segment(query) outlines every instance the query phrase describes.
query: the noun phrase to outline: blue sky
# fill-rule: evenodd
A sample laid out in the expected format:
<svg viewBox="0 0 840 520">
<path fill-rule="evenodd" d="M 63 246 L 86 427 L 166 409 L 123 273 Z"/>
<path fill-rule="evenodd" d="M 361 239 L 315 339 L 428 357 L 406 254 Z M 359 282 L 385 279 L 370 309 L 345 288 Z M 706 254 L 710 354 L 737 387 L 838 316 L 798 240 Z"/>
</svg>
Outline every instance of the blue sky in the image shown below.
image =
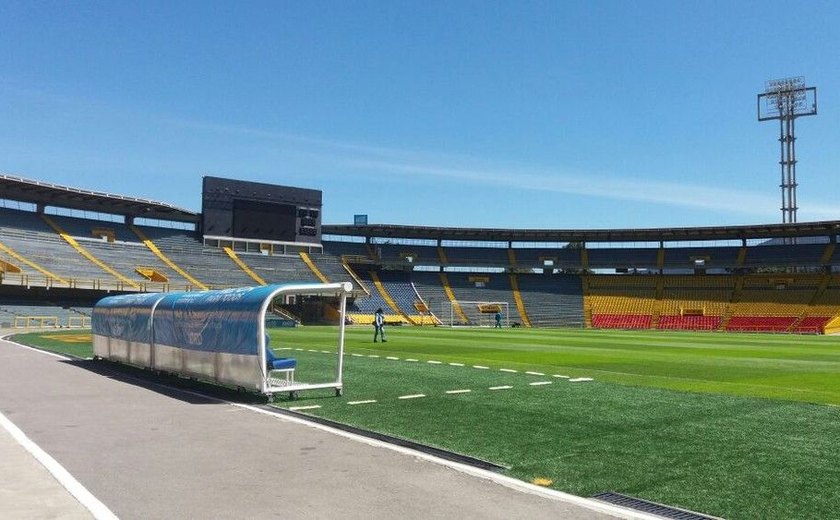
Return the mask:
<svg viewBox="0 0 840 520">
<path fill-rule="evenodd" d="M 0 13 L 0 172 L 50 182 L 158 200 L 200 211 L 201 176 L 213 175 L 324 190 L 324 222 L 350 224 L 354 213 L 366 213 L 376 223 L 515 228 L 600 228 L 720 225 L 780 222 L 778 126 L 756 121 L 756 96 L 768 79 L 802 75 L 819 90 L 819 115 L 797 120 L 799 221 L 840 219 L 840 117 L 840 2 L 626 2 L 353 1 L 317 2 L 21 2 L 3 0 Z"/>
</svg>

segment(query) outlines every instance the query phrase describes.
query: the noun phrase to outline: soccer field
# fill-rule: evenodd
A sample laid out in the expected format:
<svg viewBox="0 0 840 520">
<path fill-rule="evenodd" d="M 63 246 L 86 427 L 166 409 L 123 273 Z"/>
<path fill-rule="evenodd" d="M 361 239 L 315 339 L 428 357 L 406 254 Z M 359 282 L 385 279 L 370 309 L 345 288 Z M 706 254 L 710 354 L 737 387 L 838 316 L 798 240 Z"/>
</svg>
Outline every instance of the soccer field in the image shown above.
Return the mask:
<svg viewBox="0 0 840 520">
<path fill-rule="evenodd" d="M 404 328 L 389 328 L 389 343 L 373 343 L 370 328 L 348 329 L 344 397 L 336 398 L 327 393 L 303 393 L 297 401 L 279 401 L 276 406 L 300 408 L 307 413 L 485 459 L 506 466 L 509 474 L 527 481 L 542 480 L 554 488 L 587 497 L 606 490 L 619 492 L 728 518 L 840 518 L 840 452 L 836 446 L 840 433 L 840 338 L 826 337 L 570 330 Z M 299 380 L 324 378 L 334 369 L 335 357 L 321 352 L 334 350 L 335 328 L 306 327 L 272 330 L 272 345 L 280 355 L 297 357 Z"/>
</svg>

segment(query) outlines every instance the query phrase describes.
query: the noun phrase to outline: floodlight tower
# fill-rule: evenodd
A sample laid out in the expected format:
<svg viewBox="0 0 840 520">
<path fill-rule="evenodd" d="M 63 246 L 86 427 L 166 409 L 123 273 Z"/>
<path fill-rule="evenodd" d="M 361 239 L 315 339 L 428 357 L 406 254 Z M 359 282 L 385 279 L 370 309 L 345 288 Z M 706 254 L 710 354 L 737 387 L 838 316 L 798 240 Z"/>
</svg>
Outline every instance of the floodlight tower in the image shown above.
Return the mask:
<svg viewBox="0 0 840 520">
<path fill-rule="evenodd" d="M 780 185 L 782 198 L 782 223 L 795 223 L 797 210 L 796 188 L 795 119 L 801 116 L 817 115 L 816 87 L 805 87 L 804 76 L 765 81 L 765 92 L 757 95 L 757 105 L 758 121 L 780 120 L 780 155 L 781 181 Z"/>
</svg>

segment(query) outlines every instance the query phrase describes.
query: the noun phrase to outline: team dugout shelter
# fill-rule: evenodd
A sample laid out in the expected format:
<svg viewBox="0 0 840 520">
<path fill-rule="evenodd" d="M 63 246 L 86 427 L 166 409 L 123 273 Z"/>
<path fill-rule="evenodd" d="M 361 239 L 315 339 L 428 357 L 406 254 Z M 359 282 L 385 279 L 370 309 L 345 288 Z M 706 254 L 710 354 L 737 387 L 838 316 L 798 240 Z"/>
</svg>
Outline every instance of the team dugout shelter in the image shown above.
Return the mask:
<svg viewBox="0 0 840 520">
<path fill-rule="evenodd" d="M 291 283 L 207 291 L 128 294 L 103 298 L 95 305 L 92 316 L 92 328 L 94 355 L 99 358 L 258 392 L 270 396 L 284 391 L 295 397 L 300 390 L 333 389 L 338 397 L 343 392 L 343 364 L 346 300 L 352 289 L 351 282 L 338 283 Z M 273 300 L 288 295 L 338 296 L 340 316 L 337 339 L 335 377 L 333 381 L 304 383 L 295 381 L 293 375 L 296 362 L 293 358 L 277 358 L 269 348 L 266 330 L 266 314 Z"/>
</svg>

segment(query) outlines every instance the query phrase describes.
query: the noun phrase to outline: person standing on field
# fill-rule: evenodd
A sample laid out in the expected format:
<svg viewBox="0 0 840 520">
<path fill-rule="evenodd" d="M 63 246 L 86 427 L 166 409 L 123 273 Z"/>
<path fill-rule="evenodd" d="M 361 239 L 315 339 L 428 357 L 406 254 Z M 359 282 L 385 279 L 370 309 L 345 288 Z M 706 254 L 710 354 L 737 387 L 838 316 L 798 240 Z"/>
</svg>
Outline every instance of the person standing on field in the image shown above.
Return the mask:
<svg viewBox="0 0 840 520">
<path fill-rule="evenodd" d="M 495 315 L 495 327 L 493 328 L 502 328 L 502 315 L 500 311 L 497 311 Z"/>
<path fill-rule="evenodd" d="M 374 320 L 373 324 L 375 328 L 374 339 L 374 343 L 376 343 L 379 336 L 381 336 L 382 342 L 387 342 L 385 337 L 385 333 L 384 329 L 385 323 L 384 316 L 382 308 L 378 308 L 374 315 Z"/>
</svg>

